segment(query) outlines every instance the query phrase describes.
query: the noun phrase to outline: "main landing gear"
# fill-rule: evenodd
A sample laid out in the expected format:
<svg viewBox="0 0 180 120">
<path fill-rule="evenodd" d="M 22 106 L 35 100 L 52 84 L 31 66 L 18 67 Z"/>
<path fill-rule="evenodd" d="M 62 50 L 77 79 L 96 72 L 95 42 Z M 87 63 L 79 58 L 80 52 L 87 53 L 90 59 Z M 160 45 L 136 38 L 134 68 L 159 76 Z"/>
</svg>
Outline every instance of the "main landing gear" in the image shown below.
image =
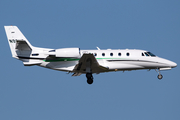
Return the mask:
<svg viewBox="0 0 180 120">
<path fill-rule="evenodd" d="M 86 73 L 87 81 L 88 84 L 92 84 L 93 82 L 93 78 L 92 73 Z"/>
<path fill-rule="evenodd" d="M 160 81 L 163 77 L 162 74 L 161 74 L 159 69 L 157 69 L 159 70 L 155 69 L 157 73 L 158 71 L 159 75 L 157 77 Z"/>
</svg>

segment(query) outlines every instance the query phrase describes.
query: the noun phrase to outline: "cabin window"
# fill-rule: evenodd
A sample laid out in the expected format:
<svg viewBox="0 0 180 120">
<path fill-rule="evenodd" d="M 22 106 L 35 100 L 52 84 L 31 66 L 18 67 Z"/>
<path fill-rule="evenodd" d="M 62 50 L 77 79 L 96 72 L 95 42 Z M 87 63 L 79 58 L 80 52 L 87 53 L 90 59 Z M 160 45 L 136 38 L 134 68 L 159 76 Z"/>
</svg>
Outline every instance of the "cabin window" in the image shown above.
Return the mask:
<svg viewBox="0 0 180 120">
<path fill-rule="evenodd" d="M 97 56 L 97 53 L 94 53 L 94 56 Z"/>
<path fill-rule="evenodd" d="M 105 56 L 105 53 L 102 53 L 102 56 Z"/>
<path fill-rule="evenodd" d="M 110 53 L 110 56 L 113 56 L 113 53 Z"/>
<path fill-rule="evenodd" d="M 127 53 L 125 54 L 128 56 L 131 54 Z"/>
<path fill-rule="evenodd" d="M 118 56 L 121 56 L 121 53 L 118 53 Z"/>
</svg>

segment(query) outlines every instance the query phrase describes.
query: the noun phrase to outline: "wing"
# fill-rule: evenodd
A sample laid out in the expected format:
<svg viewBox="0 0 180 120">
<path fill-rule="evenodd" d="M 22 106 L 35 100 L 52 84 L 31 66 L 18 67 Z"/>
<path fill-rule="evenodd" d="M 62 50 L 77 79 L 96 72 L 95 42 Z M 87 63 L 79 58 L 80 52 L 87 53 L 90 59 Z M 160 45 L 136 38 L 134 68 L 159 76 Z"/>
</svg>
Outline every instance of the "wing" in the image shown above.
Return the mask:
<svg viewBox="0 0 180 120">
<path fill-rule="evenodd" d="M 82 74 L 83 73 L 97 73 L 109 71 L 107 70 L 109 69 L 103 66 L 99 65 L 98 61 L 96 59 L 93 54 L 82 54 L 84 55 L 80 58 L 79 62 L 74 68 L 72 72 L 73 72 L 75 73 L 71 76 L 78 76 Z"/>
</svg>

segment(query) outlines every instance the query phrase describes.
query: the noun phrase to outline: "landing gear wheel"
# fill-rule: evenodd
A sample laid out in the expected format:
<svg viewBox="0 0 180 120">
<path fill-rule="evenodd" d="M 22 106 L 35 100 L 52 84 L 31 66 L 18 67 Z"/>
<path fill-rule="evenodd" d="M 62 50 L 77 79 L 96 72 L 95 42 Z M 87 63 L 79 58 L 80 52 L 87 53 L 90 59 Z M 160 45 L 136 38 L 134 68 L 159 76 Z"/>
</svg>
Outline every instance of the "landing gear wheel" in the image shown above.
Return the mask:
<svg viewBox="0 0 180 120">
<path fill-rule="evenodd" d="M 87 81 L 88 84 L 92 84 L 93 82 L 93 78 L 92 73 L 86 73 Z"/>
<path fill-rule="evenodd" d="M 90 84 L 94 83 L 93 82 L 93 79 L 87 79 L 87 83 Z"/>
<path fill-rule="evenodd" d="M 91 79 L 92 78 L 92 74 L 91 73 L 87 73 L 86 75 L 87 79 Z"/>
<path fill-rule="evenodd" d="M 164 77 L 160 74 L 157 76 L 159 80 L 160 80 Z"/>
<path fill-rule="evenodd" d="M 157 77 L 160 81 L 163 77 L 160 72 L 160 69 L 155 69 L 157 73 L 158 71 L 159 75 Z"/>
</svg>

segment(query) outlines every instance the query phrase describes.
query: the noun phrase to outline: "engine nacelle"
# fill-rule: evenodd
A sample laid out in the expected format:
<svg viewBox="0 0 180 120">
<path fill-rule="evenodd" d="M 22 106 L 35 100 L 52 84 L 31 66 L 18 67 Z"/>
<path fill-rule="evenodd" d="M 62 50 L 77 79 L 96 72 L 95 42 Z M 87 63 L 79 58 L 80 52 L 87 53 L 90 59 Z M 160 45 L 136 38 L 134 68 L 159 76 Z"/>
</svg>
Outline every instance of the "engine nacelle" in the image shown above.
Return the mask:
<svg viewBox="0 0 180 120">
<path fill-rule="evenodd" d="M 58 57 L 62 57 L 75 58 L 80 58 L 80 49 L 78 48 L 64 48 L 60 49 L 56 49 L 55 52 L 55 56 Z"/>
</svg>

